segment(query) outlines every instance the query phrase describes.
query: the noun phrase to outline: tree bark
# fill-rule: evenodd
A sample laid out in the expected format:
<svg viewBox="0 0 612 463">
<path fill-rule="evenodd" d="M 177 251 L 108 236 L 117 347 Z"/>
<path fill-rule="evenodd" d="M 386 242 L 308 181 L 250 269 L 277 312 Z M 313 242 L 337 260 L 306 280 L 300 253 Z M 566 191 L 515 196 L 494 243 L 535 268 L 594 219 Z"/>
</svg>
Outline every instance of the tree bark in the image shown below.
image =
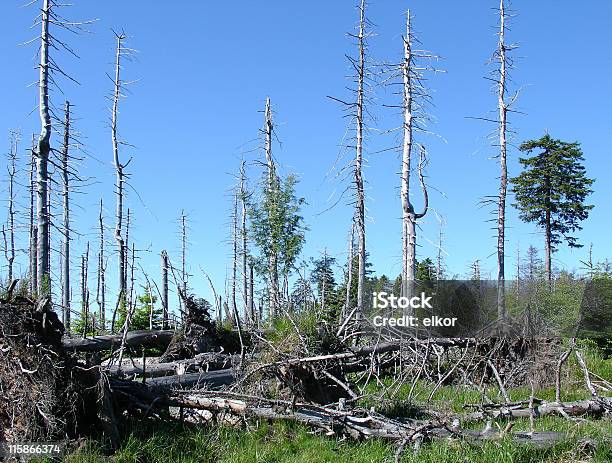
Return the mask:
<svg viewBox="0 0 612 463">
<path fill-rule="evenodd" d="M 19 135 L 16 131 L 11 134 L 11 146 L 9 154 L 9 160 L 8 173 L 9 177 L 8 182 L 8 226 L 9 236 L 7 249 L 5 249 L 7 257 L 8 271 L 8 283 L 11 284 L 13 277 L 13 268 L 16 254 L 15 245 L 15 184 L 17 157 L 18 149 Z"/>
<path fill-rule="evenodd" d="M 29 187 L 30 191 L 30 206 L 29 221 L 30 231 L 29 254 L 29 265 L 30 291 L 33 295 L 37 290 L 37 242 L 38 232 L 35 217 L 36 187 L 35 175 L 36 165 L 36 146 L 35 137 L 33 133 L 30 161 L 30 183 Z"/>
<path fill-rule="evenodd" d="M 41 131 L 39 137 L 36 156 L 37 164 L 37 226 L 38 230 L 37 249 L 37 290 L 39 296 L 51 296 L 51 288 L 49 258 L 50 253 L 49 244 L 50 229 L 49 220 L 48 187 L 48 161 L 50 150 L 50 141 L 52 126 L 49 105 L 49 71 L 50 67 L 49 46 L 50 39 L 49 28 L 51 12 L 51 1 L 43 0 L 41 15 L 41 39 L 39 73 L 39 112 L 41 123 Z"/>
<path fill-rule="evenodd" d="M 357 305 L 356 317 L 359 321 L 363 316 L 365 299 L 366 248 L 365 211 L 365 199 L 363 175 L 362 176 L 364 123 L 363 115 L 364 107 L 365 56 L 365 0 L 361 0 L 360 7 L 360 14 L 358 38 L 359 54 L 357 73 L 357 81 L 358 85 L 357 89 L 356 116 L 356 149 L 354 165 L 354 180 L 356 193 L 355 212 L 355 218 L 358 240 L 358 272 Z"/>
<path fill-rule="evenodd" d="M 125 38 L 124 34 L 116 35 L 117 44 L 116 46 L 114 88 L 111 122 L 111 130 L 114 162 L 116 173 L 115 192 L 117 196 L 116 205 L 116 214 L 115 237 L 118 253 L 118 306 L 125 305 L 127 285 L 126 276 L 126 247 L 122 233 L 123 217 L 124 183 L 124 169 L 125 165 L 121 163 L 119 155 L 119 144 L 117 130 L 119 101 L 122 87 L 120 78 L 122 49 L 122 42 Z"/>
<path fill-rule="evenodd" d="M 500 185 L 498 201 L 497 233 L 498 289 L 497 299 L 498 319 L 503 325 L 506 318 L 505 293 L 505 215 L 507 188 L 507 142 L 506 138 L 507 124 L 507 105 L 505 100 L 506 82 L 506 63 L 505 22 L 506 18 L 504 0 L 500 0 L 500 25 L 498 51 L 500 64 L 498 90 L 499 131 L 500 165 Z"/>
<path fill-rule="evenodd" d="M 265 137 L 265 151 L 267 166 L 268 185 L 267 185 L 269 197 L 273 199 L 277 183 L 277 176 L 274 161 L 272 155 L 272 141 L 273 125 L 270 98 L 266 98 L 265 125 L 264 131 Z M 279 312 L 279 286 L 278 263 L 278 256 L 275 249 L 272 249 L 268 258 L 269 302 L 270 316 L 273 317 L 277 316 Z"/>
<path fill-rule="evenodd" d="M 552 282 L 552 243 L 551 220 L 551 214 L 550 209 L 547 209 L 546 214 L 545 237 L 545 271 L 547 280 L 550 288 Z"/>
<path fill-rule="evenodd" d="M 254 323 L 254 319 L 249 298 L 248 275 L 248 243 L 247 220 L 246 187 L 245 161 L 243 159 L 240 166 L 240 183 L 239 192 L 241 212 L 241 244 L 242 274 L 243 310 L 245 322 L 252 324 Z"/>
<path fill-rule="evenodd" d="M 163 314 L 163 329 L 168 329 L 169 309 L 169 296 L 168 277 L 169 261 L 167 252 L 164 250 L 161 254 L 161 260 L 162 282 L 162 298 L 161 298 Z"/>
<path fill-rule="evenodd" d="M 62 274 L 63 278 L 62 295 L 62 305 L 64 317 L 63 321 L 67 332 L 70 332 L 71 316 L 70 269 L 70 227 L 69 176 L 68 164 L 69 158 L 70 134 L 70 103 L 66 100 L 65 105 L 64 134 L 62 156 L 63 203 L 63 265 Z"/>
<path fill-rule="evenodd" d="M 104 232 L 103 215 L 103 202 L 101 198 L 100 202 L 99 223 L 99 235 L 100 239 L 99 248 L 98 273 L 98 282 L 97 301 L 99 309 L 100 325 L 104 331 L 106 328 L 106 302 L 105 293 L 106 289 L 105 280 Z"/>
</svg>

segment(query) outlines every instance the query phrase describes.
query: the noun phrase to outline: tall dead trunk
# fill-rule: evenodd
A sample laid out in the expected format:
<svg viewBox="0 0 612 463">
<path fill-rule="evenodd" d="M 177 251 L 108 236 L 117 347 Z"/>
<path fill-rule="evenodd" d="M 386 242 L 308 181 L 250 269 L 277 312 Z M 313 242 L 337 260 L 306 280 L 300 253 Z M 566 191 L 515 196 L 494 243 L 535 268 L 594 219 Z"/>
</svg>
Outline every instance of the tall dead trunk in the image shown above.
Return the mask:
<svg viewBox="0 0 612 463">
<path fill-rule="evenodd" d="M 116 212 L 115 239 L 117 244 L 118 258 L 118 296 L 117 307 L 125 303 L 127 286 L 126 255 L 126 248 L 123 236 L 123 212 L 124 190 L 124 171 L 125 165 L 121 163 L 119 153 L 119 143 L 117 130 L 119 107 L 119 100 L 121 96 L 122 82 L 120 78 L 123 40 L 125 39 L 125 35 L 117 33 L 116 38 L 117 43 L 116 46 L 114 87 L 111 120 L 111 132 L 114 164 L 116 172 L 115 190 L 116 198 Z"/>
<path fill-rule="evenodd" d="M 274 161 L 272 155 L 272 139 L 273 129 L 272 114 L 270 98 L 266 98 L 265 119 L 265 125 L 264 129 L 265 139 L 265 150 L 267 169 L 267 181 L 268 194 L 270 198 L 274 198 L 277 182 L 277 176 Z M 278 315 L 280 301 L 279 296 L 278 256 L 275 250 L 272 250 L 268 258 L 269 298 L 269 304 L 270 316 L 274 317 Z"/>
<path fill-rule="evenodd" d="M 403 259 L 402 272 L 402 284 L 401 291 L 404 296 L 413 297 L 415 291 L 416 269 L 416 221 L 426 215 L 428 208 L 428 196 L 423 177 L 422 171 L 425 161 L 425 154 L 424 147 L 420 148 L 419 176 L 424 198 L 424 206 L 422 212 L 417 213 L 410 199 L 410 183 L 411 161 L 413 142 L 413 128 L 414 116 L 413 112 L 414 90 L 413 80 L 418 73 L 414 68 L 414 57 L 412 51 L 411 11 L 407 11 L 406 34 L 404 38 L 404 59 L 401 67 L 403 83 L 403 133 L 402 156 L 401 184 L 402 222 L 402 255 Z"/>
<path fill-rule="evenodd" d="M 70 332 L 71 312 L 70 273 L 70 231 L 69 172 L 68 168 L 70 140 L 70 103 L 66 100 L 65 105 L 64 136 L 63 141 L 61 167 L 63 191 L 62 190 L 63 202 L 63 262 L 62 274 L 63 278 L 62 285 L 62 295 L 63 319 L 66 330 Z"/>
<path fill-rule="evenodd" d="M 88 277 L 88 270 L 89 248 L 89 242 L 87 242 L 85 254 L 82 255 L 81 260 L 81 292 L 82 310 L 83 332 L 83 337 L 86 336 L 90 328 L 89 323 L 89 300 Z M 92 332 L 95 327 L 91 326 Z"/>
<path fill-rule="evenodd" d="M 358 272 L 357 305 L 356 317 L 360 320 L 363 316 L 365 299 L 366 250 L 365 209 L 365 199 L 363 174 L 362 170 L 363 158 L 364 114 L 364 88 L 366 68 L 365 43 L 365 29 L 366 25 L 365 10 L 365 0 L 361 0 L 360 7 L 360 14 L 358 38 L 359 56 L 357 66 L 357 85 L 356 118 L 356 148 L 354 164 L 354 180 L 356 196 L 355 201 L 355 221 L 357 230 L 358 250 Z"/>
<path fill-rule="evenodd" d="M 181 213 L 181 271 L 182 289 L 185 296 L 187 295 L 188 281 L 188 276 L 186 268 L 187 229 L 187 217 L 184 210 L 182 208 Z"/>
<path fill-rule="evenodd" d="M 256 313 L 255 309 L 254 292 L 254 264 L 250 262 L 249 267 L 249 277 L 248 288 L 249 294 L 248 298 L 249 308 L 250 317 L 254 324 L 259 325 L 259 318 Z"/>
<path fill-rule="evenodd" d="M 231 305 L 232 313 L 234 317 L 238 314 L 236 297 L 237 283 L 238 245 L 238 215 L 239 191 L 234 188 L 234 198 L 232 216 L 232 259 L 231 292 Z"/>
<path fill-rule="evenodd" d="M 163 314 L 163 329 L 167 329 L 168 325 L 169 313 L 169 299 L 168 295 L 169 293 L 168 280 L 169 260 L 167 252 L 165 250 L 161 252 L 161 261 L 162 283 L 162 290 L 161 299 Z"/>
<path fill-rule="evenodd" d="M 99 237 L 100 241 L 99 244 L 98 267 L 98 276 L 97 302 L 99 310 L 99 317 L 102 330 L 106 330 L 106 303 L 105 292 L 106 288 L 105 279 L 105 267 L 104 244 L 104 235 L 103 212 L 103 202 L 101 198 L 100 202 L 99 221 Z"/>
<path fill-rule="evenodd" d="M 443 248 L 443 235 L 444 237 L 443 230 L 444 221 L 445 220 L 441 219 L 439 225 L 439 231 L 437 251 L 436 268 L 436 280 L 442 280 L 444 276 L 443 263 L 443 254 L 442 256 Z"/>
<path fill-rule="evenodd" d="M 37 249 L 37 291 L 39 295 L 51 296 L 51 286 L 49 262 L 50 251 L 49 246 L 50 227 L 49 222 L 48 183 L 48 162 L 50 150 L 50 140 L 52 128 L 49 104 L 49 73 L 51 64 L 49 54 L 50 37 L 49 28 L 52 2 L 48 0 L 43 0 L 41 15 L 41 37 L 39 75 L 39 112 L 41 123 L 41 131 L 39 137 L 36 155 L 37 167 L 37 226 L 38 230 Z"/>
<path fill-rule="evenodd" d="M 345 300 L 344 309 L 339 322 L 340 324 L 347 317 L 352 309 L 350 307 L 350 297 L 352 284 L 354 253 L 354 244 L 355 226 L 355 222 L 353 219 L 351 226 L 351 230 L 349 236 L 347 271 L 346 283 Z"/>
<path fill-rule="evenodd" d="M 15 243 L 15 183 L 17 158 L 19 138 L 19 134 L 15 132 L 11 136 L 11 145 L 9 154 L 8 177 L 8 201 L 7 226 L 9 234 L 8 242 L 5 249 L 8 269 L 8 283 L 11 284 L 13 277 L 13 268 L 16 254 Z"/>
<path fill-rule="evenodd" d="M 254 323 L 253 315 L 250 309 L 248 282 L 248 250 L 247 219 L 246 186 L 245 161 L 243 160 L 240 166 L 240 173 L 239 194 L 241 213 L 241 229 L 240 233 L 241 241 L 242 285 L 243 301 L 243 309 L 245 321 L 248 323 Z"/>
<path fill-rule="evenodd" d="M 127 288 L 129 268 L 129 263 L 130 255 L 129 257 L 130 242 L 129 238 L 130 236 L 131 212 L 128 207 L 126 214 L 125 228 L 124 249 L 124 259 L 125 259 L 123 267 L 125 272 L 124 276 L 124 280 Z M 129 291 L 126 292 L 129 294 Z"/>
<path fill-rule="evenodd" d="M 29 227 L 30 227 L 29 256 L 29 265 L 30 291 L 33 295 L 37 290 L 37 243 L 38 231 L 35 218 L 36 186 L 35 176 L 36 164 L 36 148 L 35 135 L 32 133 L 32 144 L 30 160 L 30 180 L 29 184 L 30 196 Z"/>
<path fill-rule="evenodd" d="M 499 72 L 498 91 L 499 131 L 500 189 L 499 187 L 497 225 L 497 233 L 498 290 L 497 299 L 498 319 L 503 323 L 506 318 L 505 293 L 505 218 L 507 187 L 507 141 L 506 137 L 507 131 L 507 113 L 508 107 L 505 100 L 506 84 L 506 67 L 507 63 L 505 37 L 505 23 L 506 17 L 504 0 L 500 0 L 500 24 L 498 50 L 497 50 L 500 66 Z"/>
</svg>

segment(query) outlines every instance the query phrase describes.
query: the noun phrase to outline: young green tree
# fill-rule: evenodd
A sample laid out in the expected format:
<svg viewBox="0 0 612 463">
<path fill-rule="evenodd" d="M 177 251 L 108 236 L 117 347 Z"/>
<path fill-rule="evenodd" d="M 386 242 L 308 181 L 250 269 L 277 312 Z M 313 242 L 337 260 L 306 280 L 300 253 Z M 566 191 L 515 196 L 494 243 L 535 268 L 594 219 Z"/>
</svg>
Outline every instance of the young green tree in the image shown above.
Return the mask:
<svg viewBox="0 0 612 463">
<path fill-rule="evenodd" d="M 437 275 L 436 268 L 433 262 L 430 258 L 426 258 L 423 260 L 417 262 L 416 269 L 416 279 L 420 281 L 434 281 L 437 279 Z"/>
<path fill-rule="evenodd" d="M 336 282 L 334 274 L 333 267 L 336 263 L 336 259 L 330 256 L 325 252 L 321 258 L 312 260 L 313 269 L 311 273 L 311 282 L 315 285 L 318 295 L 318 301 L 323 317 L 331 321 L 337 319 L 342 300 L 336 290 Z"/>
<path fill-rule="evenodd" d="M 162 329 L 163 321 L 163 311 L 162 307 L 156 307 L 157 297 L 153 293 L 151 287 L 143 286 L 143 294 L 137 296 L 137 304 L 131 319 L 129 331 L 137 330 Z M 127 308 L 124 306 L 119 308 L 118 313 L 118 326 L 123 326 L 127 315 Z"/>
<path fill-rule="evenodd" d="M 588 217 L 589 211 L 595 206 L 585 204 L 585 199 L 592 191 L 590 187 L 594 181 L 586 176 L 583 162 L 583 155 L 579 142 L 570 143 L 554 139 L 547 134 L 537 140 L 530 140 L 522 143 L 519 149 L 523 152 L 530 153 L 537 151 L 533 156 L 519 159 L 524 168 L 523 172 L 517 177 L 511 179 L 512 188 L 516 201 L 514 205 L 519 210 L 521 221 L 534 222 L 545 232 L 545 270 L 549 282 L 552 278 L 551 256 L 564 240 L 571 247 L 582 247 L 571 233 L 582 229 L 580 222 Z"/>
<path fill-rule="evenodd" d="M 254 259 L 255 268 L 268 284 L 278 285 L 278 280 L 288 276 L 292 270 L 304 244 L 306 227 L 303 223 L 303 218 L 300 214 L 301 206 L 305 203 L 304 199 L 296 196 L 295 187 L 297 181 L 295 176 L 289 175 L 283 182 L 276 175 L 274 188 L 265 188 L 260 203 L 254 205 L 251 210 L 251 236 L 259 251 L 259 258 Z M 275 268 L 271 269 L 269 263 L 271 256 L 275 256 Z M 272 316 L 279 315 L 272 312 Z"/>
</svg>

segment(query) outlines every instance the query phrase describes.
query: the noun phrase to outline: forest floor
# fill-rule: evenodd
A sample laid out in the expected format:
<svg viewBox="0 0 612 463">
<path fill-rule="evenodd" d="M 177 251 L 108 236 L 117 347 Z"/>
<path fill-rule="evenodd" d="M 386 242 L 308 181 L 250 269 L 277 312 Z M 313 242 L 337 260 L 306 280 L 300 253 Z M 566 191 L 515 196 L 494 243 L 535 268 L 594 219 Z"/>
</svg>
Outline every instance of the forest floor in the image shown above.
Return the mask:
<svg viewBox="0 0 612 463">
<path fill-rule="evenodd" d="M 119 450 L 111 457 L 105 456 L 100 446 L 95 441 L 87 441 L 77 450 L 65 457 L 64 461 L 72 463 L 115 462 L 219 462 L 235 463 L 242 462 L 394 462 L 397 446 L 374 439 L 358 442 L 326 437 L 295 423 L 261 423 L 255 427 L 243 429 L 172 423 L 160 423 L 146 424 L 134 422 L 126 429 L 127 434 Z M 417 453 L 409 449 L 402 453 L 401 462 L 469 462 L 473 463 L 580 462 L 605 463 L 612 461 L 612 422 L 611 418 L 572 421 L 562 417 L 548 416 L 535 419 L 535 431 L 559 431 L 567 434 L 567 439 L 550 448 L 542 449 L 529 444 L 518 444 L 509 439 L 475 444 L 462 441 L 439 440 L 423 445 Z M 454 386 L 443 386 L 437 392 L 427 408 L 442 411 L 462 412 L 464 404 L 478 402 L 481 394 L 476 390 Z M 587 398 L 583 388 L 577 383 L 575 388 L 565 388 L 563 398 L 568 401 Z M 386 412 L 406 414 L 401 399 L 385 404 Z M 427 397 L 430 385 L 420 382 L 417 386 L 416 409 L 426 401 L 418 401 L 418 396 Z M 530 423 L 528 419 L 515 419 L 512 431 L 530 431 Z M 530 393 L 524 387 L 508 390 L 511 398 L 523 398 Z M 612 371 L 612 359 L 599 362 L 599 372 L 606 374 Z M 536 392 L 539 398 L 554 400 L 554 387 Z M 508 421 L 498 420 L 492 424 L 504 429 Z M 489 392 L 494 394 L 494 387 Z"/>
</svg>

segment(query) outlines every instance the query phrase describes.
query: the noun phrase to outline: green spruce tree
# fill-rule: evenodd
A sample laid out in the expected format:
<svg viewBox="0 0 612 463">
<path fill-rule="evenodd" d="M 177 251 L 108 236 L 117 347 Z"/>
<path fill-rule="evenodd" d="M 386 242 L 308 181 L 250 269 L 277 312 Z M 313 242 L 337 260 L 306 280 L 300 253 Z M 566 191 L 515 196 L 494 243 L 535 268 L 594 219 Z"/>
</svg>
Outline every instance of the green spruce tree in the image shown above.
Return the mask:
<svg viewBox="0 0 612 463">
<path fill-rule="evenodd" d="M 537 140 L 530 140 L 521 144 L 519 150 L 530 154 L 536 151 L 532 156 L 519 159 L 524 169 L 520 175 L 511 179 L 512 188 L 516 201 L 514 205 L 519 211 L 521 220 L 536 223 L 545 233 L 545 269 L 548 280 L 552 279 L 551 257 L 563 240 L 571 247 L 582 247 L 571 233 L 582 229 L 580 222 L 588 217 L 589 211 L 595 206 L 585 204 L 585 200 L 592 191 L 590 187 L 594 181 L 586 176 L 583 164 L 583 154 L 578 142 L 570 143 L 554 139 L 547 134 Z"/>
</svg>

